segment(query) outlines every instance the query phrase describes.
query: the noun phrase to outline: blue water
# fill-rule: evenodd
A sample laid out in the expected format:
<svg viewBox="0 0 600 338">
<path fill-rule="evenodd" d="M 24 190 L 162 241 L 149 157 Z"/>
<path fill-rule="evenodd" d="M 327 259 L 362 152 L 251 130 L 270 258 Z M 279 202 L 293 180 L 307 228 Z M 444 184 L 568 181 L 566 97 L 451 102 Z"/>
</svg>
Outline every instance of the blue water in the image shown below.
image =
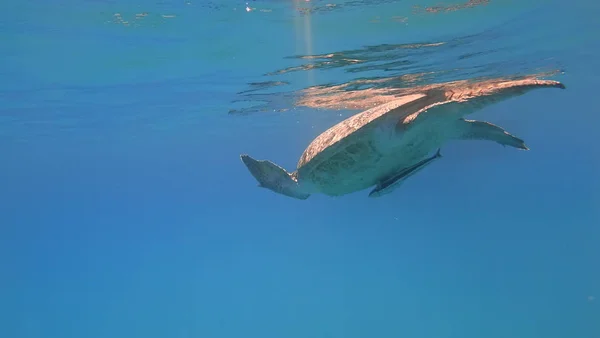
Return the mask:
<svg viewBox="0 0 600 338">
<path fill-rule="evenodd" d="M 13 338 L 247 338 L 486 337 L 599 338 L 600 334 L 600 145 L 598 96 L 600 60 L 600 5 L 592 0 L 481 1 L 440 3 L 422 0 L 240 1 L 26 0 L 0 3 L 0 337 Z M 544 73 L 568 86 L 566 90 L 539 90 L 485 108 L 472 117 L 496 123 L 525 140 L 531 151 L 525 152 L 486 142 L 452 142 L 443 149 L 444 157 L 409 180 L 393 194 L 373 199 L 364 191 L 337 198 L 315 195 L 302 202 L 260 188 L 238 158 L 241 153 L 271 160 L 292 171 L 304 147 L 318 134 L 359 110 L 317 109 L 296 104 L 305 89 L 320 85 L 354 85 L 358 79 L 388 79 L 385 85 L 404 87 L 462 79 L 533 74 Z M 414 82 L 397 80 L 399 76 L 420 74 Z M 308 59 L 301 56 L 332 54 L 334 58 Z"/>
</svg>

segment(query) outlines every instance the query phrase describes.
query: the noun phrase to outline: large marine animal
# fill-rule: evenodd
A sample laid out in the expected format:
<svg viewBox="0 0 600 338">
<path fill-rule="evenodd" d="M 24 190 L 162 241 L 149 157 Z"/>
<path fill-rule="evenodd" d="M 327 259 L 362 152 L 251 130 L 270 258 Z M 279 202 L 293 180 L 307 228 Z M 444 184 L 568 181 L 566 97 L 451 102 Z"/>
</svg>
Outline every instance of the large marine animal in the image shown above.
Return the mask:
<svg viewBox="0 0 600 338">
<path fill-rule="evenodd" d="M 491 104 L 541 88 L 566 88 L 561 82 L 531 78 L 512 80 L 490 80 L 470 83 L 462 82 L 457 85 L 439 86 L 405 95 L 352 116 L 331 127 L 315 138 L 303 152 L 294 171 L 290 172 L 268 160 L 257 160 L 246 154 L 239 156 L 257 182 L 259 186 L 280 194 L 302 200 L 307 199 L 311 194 L 320 193 L 331 196 L 340 196 L 373 187 L 369 196 L 376 197 L 390 193 L 401 185 L 404 181 L 441 157 L 440 148 L 449 140 L 484 140 L 519 149 L 528 150 L 523 140 L 510 134 L 502 128 L 488 122 L 464 119 L 469 115 Z"/>
</svg>

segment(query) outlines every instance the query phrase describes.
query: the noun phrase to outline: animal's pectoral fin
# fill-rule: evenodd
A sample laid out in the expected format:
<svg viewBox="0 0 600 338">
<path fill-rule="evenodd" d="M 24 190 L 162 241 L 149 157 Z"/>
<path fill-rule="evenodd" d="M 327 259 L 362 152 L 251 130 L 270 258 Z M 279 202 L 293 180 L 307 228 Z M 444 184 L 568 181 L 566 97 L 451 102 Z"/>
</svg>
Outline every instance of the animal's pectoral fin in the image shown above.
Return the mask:
<svg viewBox="0 0 600 338">
<path fill-rule="evenodd" d="M 509 146 L 524 150 L 530 150 L 525 144 L 523 140 L 512 135 L 500 127 L 488 122 L 481 121 L 460 119 L 457 122 L 459 132 L 456 139 L 467 140 L 486 140 L 493 141 L 505 146 Z"/>
</svg>

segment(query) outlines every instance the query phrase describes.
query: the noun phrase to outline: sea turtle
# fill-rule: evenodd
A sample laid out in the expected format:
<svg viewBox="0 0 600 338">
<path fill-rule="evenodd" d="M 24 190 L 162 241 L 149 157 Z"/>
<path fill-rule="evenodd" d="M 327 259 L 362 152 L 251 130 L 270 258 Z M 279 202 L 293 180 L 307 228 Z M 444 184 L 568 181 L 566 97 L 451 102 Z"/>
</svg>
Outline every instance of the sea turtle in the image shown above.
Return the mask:
<svg viewBox="0 0 600 338">
<path fill-rule="evenodd" d="M 500 79 L 435 87 L 403 96 L 352 116 L 335 125 L 315 138 L 304 151 L 299 160 L 295 171 L 291 173 L 268 160 L 256 160 L 246 154 L 240 155 L 242 161 L 262 187 L 293 198 L 306 199 L 313 193 L 321 193 L 331 196 L 339 196 L 375 186 L 368 196 L 375 197 L 390 193 L 409 177 L 425 167 L 441 156 L 439 149 L 447 140 L 486 140 L 528 151 L 524 141 L 510 134 L 500 127 L 487 122 L 463 119 L 463 117 L 493 103 L 522 94 L 532 89 L 548 87 L 565 89 L 561 82 L 531 78 L 517 79 Z M 426 156 L 437 149 L 436 153 L 430 157 Z"/>
</svg>

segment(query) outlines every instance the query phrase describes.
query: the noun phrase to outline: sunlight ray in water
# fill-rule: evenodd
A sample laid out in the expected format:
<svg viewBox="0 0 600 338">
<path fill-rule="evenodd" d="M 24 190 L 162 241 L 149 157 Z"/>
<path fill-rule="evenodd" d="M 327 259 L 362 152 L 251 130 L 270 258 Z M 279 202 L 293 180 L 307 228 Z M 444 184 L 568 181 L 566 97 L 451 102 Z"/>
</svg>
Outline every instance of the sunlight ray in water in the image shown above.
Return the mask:
<svg viewBox="0 0 600 338">
<path fill-rule="evenodd" d="M 301 0 L 294 0 L 294 7 L 297 12 L 304 13 L 304 15 L 298 15 L 294 18 L 295 23 L 296 41 L 302 46 L 297 46 L 297 51 L 309 55 L 313 53 L 312 25 L 310 8 L 312 7 L 312 3 Z M 314 72 L 308 66 L 307 71 L 307 80 L 309 84 L 314 85 Z"/>
</svg>

